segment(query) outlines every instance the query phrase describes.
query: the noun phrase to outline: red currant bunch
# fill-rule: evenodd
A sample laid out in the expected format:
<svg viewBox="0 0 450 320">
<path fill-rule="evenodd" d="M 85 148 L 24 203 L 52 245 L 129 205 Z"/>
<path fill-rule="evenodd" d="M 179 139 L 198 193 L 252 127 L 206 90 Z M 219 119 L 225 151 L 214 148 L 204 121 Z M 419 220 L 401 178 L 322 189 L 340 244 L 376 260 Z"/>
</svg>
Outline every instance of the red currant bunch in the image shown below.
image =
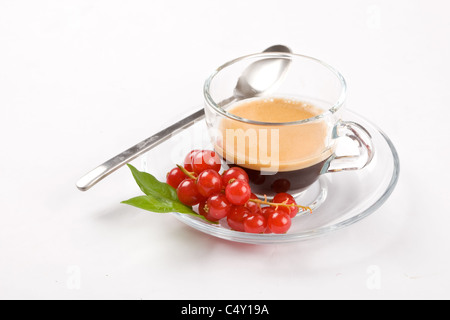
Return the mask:
<svg viewBox="0 0 450 320">
<path fill-rule="evenodd" d="M 291 218 L 296 216 L 300 208 L 311 211 L 309 207 L 298 206 L 293 196 L 287 193 L 278 193 L 271 202 L 260 200 L 251 190 L 249 183 L 249 178 L 245 170 L 239 167 L 232 167 L 219 174 L 222 167 L 220 157 L 212 150 L 192 150 L 185 157 L 183 166 L 178 166 L 170 171 L 167 175 L 166 182 L 177 190 L 178 199 L 187 206 L 198 206 L 198 213 L 202 215 L 208 220 L 216 222 L 225 218 L 228 225 L 232 230 L 251 233 L 275 233 L 279 234 L 286 233 L 291 225 Z"/>
</svg>

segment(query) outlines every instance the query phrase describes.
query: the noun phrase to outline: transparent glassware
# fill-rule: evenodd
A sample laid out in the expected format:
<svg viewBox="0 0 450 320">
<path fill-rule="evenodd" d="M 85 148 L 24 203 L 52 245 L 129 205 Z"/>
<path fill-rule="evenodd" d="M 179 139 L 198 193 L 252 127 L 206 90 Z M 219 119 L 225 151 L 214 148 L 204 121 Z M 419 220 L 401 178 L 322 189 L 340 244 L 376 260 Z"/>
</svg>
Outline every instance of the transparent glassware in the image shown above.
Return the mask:
<svg viewBox="0 0 450 320">
<path fill-rule="evenodd" d="M 281 53 L 261 53 L 238 58 L 219 67 L 205 82 L 204 91 L 206 123 L 213 147 L 229 165 L 238 165 L 247 171 L 253 192 L 259 196 L 272 196 L 279 192 L 287 192 L 299 196 L 318 180 L 320 176 L 327 173 L 361 169 L 370 164 L 375 151 L 370 135 L 363 125 L 342 118 L 346 97 L 346 84 L 342 75 L 331 66 L 317 59 L 297 54 Z M 318 108 L 322 111 L 310 118 L 297 121 L 281 122 L 256 121 L 238 116 L 228 111 L 237 105 L 257 99 L 283 99 L 287 101 L 300 101 Z M 262 62 L 270 66 L 256 75 L 260 78 L 250 81 L 255 87 L 252 94 L 245 96 L 236 92 L 242 74 L 251 66 Z M 343 137 L 356 142 L 358 154 L 337 154 L 336 150 Z M 235 141 L 246 143 L 250 146 L 239 149 Z M 281 75 L 277 74 L 280 69 L 279 65 L 288 65 Z M 261 161 L 261 154 L 268 155 L 264 163 Z M 274 85 L 273 78 L 278 79 Z M 229 131 L 237 133 L 228 135 Z M 269 65 L 267 61 L 276 65 Z"/>
<path fill-rule="evenodd" d="M 322 174 L 316 182 L 296 199 L 299 204 L 310 206 L 313 210 L 312 214 L 306 212 L 293 218 L 290 230 L 285 234 L 253 234 L 231 230 L 224 219 L 218 224 L 212 224 L 191 215 L 171 213 L 178 219 L 187 225 L 197 230 L 212 236 L 232 241 L 256 244 L 271 244 L 301 241 L 323 236 L 352 225 L 374 213 L 389 197 L 395 188 L 399 177 L 400 169 L 400 164 L 397 152 L 389 137 L 385 134 L 375 125 L 366 119 L 349 110 L 343 110 L 342 118 L 346 120 L 361 124 L 371 136 L 373 145 L 377 151 L 372 160 L 367 166 L 360 170 L 344 171 L 331 174 Z M 156 176 L 159 180 L 164 181 L 167 172 L 183 159 L 189 150 L 196 148 L 212 148 L 207 127 L 204 121 L 200 121 L 187 129 L 180 131 L 135 161 L 137 167 Z M 346 139 L 341 145 L 346 151 L 356 148 L 350 140 Z"/>
</svg>

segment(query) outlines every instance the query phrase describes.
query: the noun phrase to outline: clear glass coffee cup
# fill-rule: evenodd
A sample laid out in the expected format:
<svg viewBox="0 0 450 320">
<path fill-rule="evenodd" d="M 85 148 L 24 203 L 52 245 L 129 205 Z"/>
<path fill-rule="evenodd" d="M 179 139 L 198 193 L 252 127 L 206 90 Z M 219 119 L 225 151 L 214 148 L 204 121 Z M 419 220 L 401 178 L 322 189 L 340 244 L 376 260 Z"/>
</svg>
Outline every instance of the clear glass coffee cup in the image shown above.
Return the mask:
<svg viewBox="0 0 450 320">
<path fill-rule="evenodd" d="M 331 66 L 317 59 L 302 55 L 286 53 L 261 53 L 245 56 L 228 62 L 216 69 L 206 81 L 204 87 L 205 111 L 208 132 L 215 150 L 222 158 L 228 166 L 239 166 L 247 172 L 253 192 L 259 196 L 271 197 L 280 192 L 286 192 L 297 195 L 303 192 L 324 174 L 349 170 L 360 170 L 370 163 L 374 155 L 374 151 L 370 135 L 366 129 L 358 123 L 347 121 L 341 117 L 346 98 L 346 83 L 344 77 Z M 261 91 L 255 90 L 253 95 L 243 97 L 236 94 L 235 89 L 240 77 L 251 65 L 269 60 L 283 62 L 287 65 L 285 72 L 276 81 L 260 78 L 262 84 L 272 81 L 274 83 Z M 356 142 L 358 154 L 337 154 L 336 150 L 342 139 L 350 139 Z"/>
</svg>

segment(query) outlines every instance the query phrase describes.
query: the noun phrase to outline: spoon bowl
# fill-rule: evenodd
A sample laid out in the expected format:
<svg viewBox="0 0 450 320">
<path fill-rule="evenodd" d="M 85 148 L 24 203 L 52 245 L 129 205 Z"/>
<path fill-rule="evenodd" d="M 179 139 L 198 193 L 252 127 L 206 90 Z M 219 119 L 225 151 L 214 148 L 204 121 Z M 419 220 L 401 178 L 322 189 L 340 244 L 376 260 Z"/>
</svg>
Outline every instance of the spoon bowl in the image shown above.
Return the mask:
<svg viewBox="0 0 450 320">
<path fill-rule="evenodd" d="M 266 93 L 271 89 L 273 90 L 277 83 L 279 83 L 288 69 L 290 63 L 290 59 L 283 59 L 269 58 L 252 63 L 248 68 L 247 67 L 239 78 L 234 91 L 234 96 L 239 99 L 244 99 L 261 95 L 261 93 Z M 290 53 L 291 51 L 288 47 L 281 45 L 276 45 L 266 49 L 262 52 L 283 52 Z"/>
</svg>

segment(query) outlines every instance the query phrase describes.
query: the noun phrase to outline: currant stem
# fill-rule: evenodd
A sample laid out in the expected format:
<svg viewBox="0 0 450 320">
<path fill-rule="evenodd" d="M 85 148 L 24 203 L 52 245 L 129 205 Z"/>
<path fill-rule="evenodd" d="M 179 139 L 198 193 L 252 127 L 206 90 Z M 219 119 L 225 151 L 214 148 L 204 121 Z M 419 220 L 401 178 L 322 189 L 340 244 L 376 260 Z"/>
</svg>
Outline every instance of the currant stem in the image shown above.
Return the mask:
<svg viewBox="0 0 450 320">
<path fill-rule="evenodd" d="M 300 208 L 304 211 L 310 211 L 310 213 L 312 213 L 312 209 L 309 207 L 302 206 L 300 205 L 292 204 L 280 203 L 276 203 L 268 202 L 266 198 L 264 201 L 257 199 L 249 199 L 249 201 L 260 204 L 263 204 L 278 207 L 278 206 L 291 207 L 295 207 Z"/>
<path fill-rule="evenodd" d="M 187 176 L 192 179 L 196 180 L 197 178 L 194 174 L 193 172 L 190 172 L 186 170 L 183 166 L 177 164 L 177 167 Z"/>
</svg>

